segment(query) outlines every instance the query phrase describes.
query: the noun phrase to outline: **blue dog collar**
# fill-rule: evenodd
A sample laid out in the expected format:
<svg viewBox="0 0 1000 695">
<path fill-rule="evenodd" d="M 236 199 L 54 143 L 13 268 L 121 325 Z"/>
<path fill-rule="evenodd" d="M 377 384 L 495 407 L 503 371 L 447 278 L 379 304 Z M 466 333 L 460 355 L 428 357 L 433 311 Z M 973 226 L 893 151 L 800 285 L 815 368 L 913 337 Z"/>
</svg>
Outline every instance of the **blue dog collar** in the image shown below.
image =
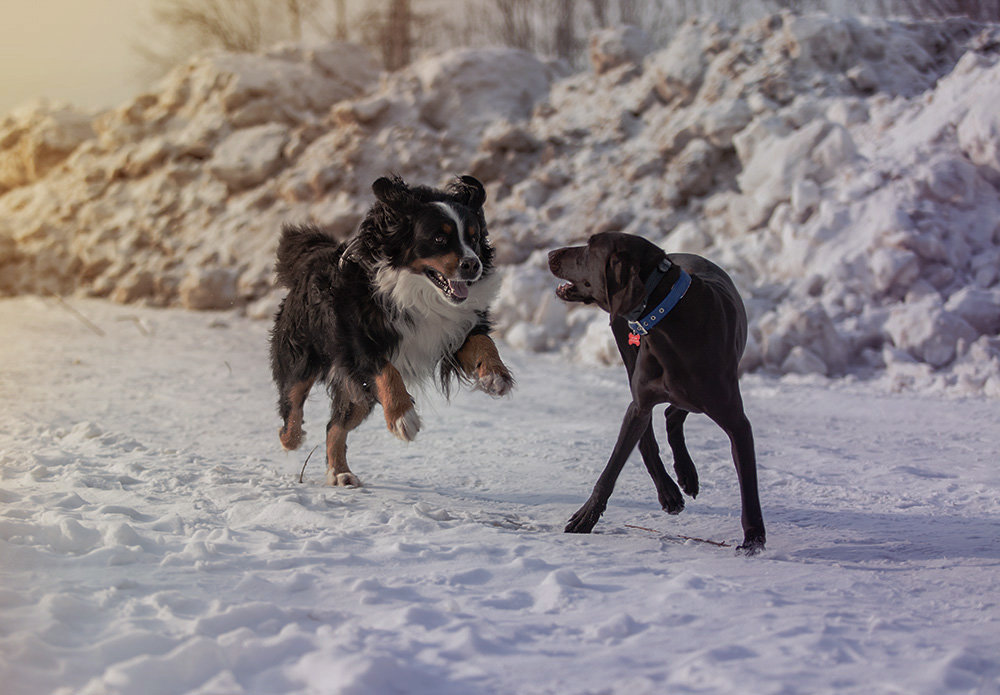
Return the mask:
<svg viewBox="0 0 1000 695">
<path fill-rule="evenodd" d="M 628 320 L 628 326 L 633 334 L 644 336 L 674 308 L 687 291 L 691 283 L 691 276 L 681 268 L 677 268 L 680 273 L 678 278 L 664 300 L 644 317 L 638 320 Z"/>
</svg>

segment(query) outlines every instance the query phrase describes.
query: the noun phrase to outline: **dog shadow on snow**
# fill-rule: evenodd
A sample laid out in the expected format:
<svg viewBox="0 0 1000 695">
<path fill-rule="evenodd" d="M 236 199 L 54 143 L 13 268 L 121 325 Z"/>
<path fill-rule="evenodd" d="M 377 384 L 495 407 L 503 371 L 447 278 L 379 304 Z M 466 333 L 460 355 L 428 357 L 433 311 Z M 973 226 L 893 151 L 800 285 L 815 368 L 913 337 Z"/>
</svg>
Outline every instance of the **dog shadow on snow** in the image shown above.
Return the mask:
<svg viewBox="0 0 1000 695">
<path fill-rule="evenodd" d="M 771 505 L 767 507 L 769 521 L 779 529 L 775 534 L 776 539 L 787 536 L 792 528 L 802 531 L 794 534 L 801 539 L 816 531 L 816 543 L 808 547 L 792 548 L 793 543 L 783 544 L 787 549 L 782 554 L 793 560 L 856 563 L 878 563 L 880 570 L 887 564 L 915 561 L 974 559 L 1000 562 L 1000 516 L 966 516 L 925 512 L 866 512 L 853 509 L 834 510 Z"/>
</svg>

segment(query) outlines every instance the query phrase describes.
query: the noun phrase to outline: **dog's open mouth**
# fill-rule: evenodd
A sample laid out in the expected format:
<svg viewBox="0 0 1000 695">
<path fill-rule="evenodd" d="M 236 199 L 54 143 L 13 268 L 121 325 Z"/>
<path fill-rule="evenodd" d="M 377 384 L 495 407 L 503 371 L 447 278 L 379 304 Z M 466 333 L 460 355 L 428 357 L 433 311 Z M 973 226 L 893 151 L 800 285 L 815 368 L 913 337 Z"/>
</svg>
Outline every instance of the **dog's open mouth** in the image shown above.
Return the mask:
<svg viewBox="0 0 1000 695">
<path fill-rule="evenodd" d="M 464 281 L 452 280 L 445 278 L 443 274 L 432 268 L 429 267 L 424 269 L 425 274 L 449 300 L 455 303 L 462 303 L 469 297 L 469 283 Z"/>
<path fill-rule="evenodd" d="M 579 290 L 575 284 L 571 282 L 566 282 L 558 286 L 555 292 L 556 296 L 564 301 L 575 302 L 586 302 L 589 298 L 584 296 Z"/>
</svg>

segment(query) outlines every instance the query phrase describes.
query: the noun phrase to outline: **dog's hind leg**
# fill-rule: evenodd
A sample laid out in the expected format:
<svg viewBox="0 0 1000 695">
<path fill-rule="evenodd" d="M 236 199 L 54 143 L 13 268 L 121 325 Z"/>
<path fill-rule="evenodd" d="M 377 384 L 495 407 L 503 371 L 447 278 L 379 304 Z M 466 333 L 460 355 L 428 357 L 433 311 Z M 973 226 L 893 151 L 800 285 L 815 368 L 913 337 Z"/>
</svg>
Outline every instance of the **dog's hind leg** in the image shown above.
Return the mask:
<svg viewBox="0 0 1000 695">
<path fill-rule="evenodd" d="M 668 443 L 673 454 L 675 475 L 682 490 L 692 498 L 696 497 L 699 491 L 699 482 L 696 469 L 687 448 L 683 431 L 683 425 L 689 412 L 685 410 L 670 404 L 665 411 L 665 415 Z"/>
<path fill-rule="evenodd" d="M 362 486 L 361 481 L 350 469 L 347 463 L 347 438 L 349 433 L 363 422 L 371 411 L 373 405 L 353 403 L 339 394 L 335 394 L 332 407 L 331 418 L 327 426 L 326 450 L 327 460 L 326 483 L 331 486 Z"/>
<path fill-rule="evenodd" d="M 304 435 L 302 428 L 304 402 L 317 377 L 313 376 L 294 383 L 290 387 L 281 389 L 279 401 L 279 412 L 283 420 L 283 425 L 279 432 L 279 438 L 284 449 L 289 450 L 296 450 L 300 445 Z"/>
<path fill-rule="evenodd" d="M 706 410 L 706 414 L 724 430 L 731 441 L 732 453 L 740 487 L 742 512 L 741 519 L 744 536 L 744 542 L 737 548 L 747 555 L 753 555 L 764 548 L 766 537 L 759 498 L 754 443 L 751 425 L 743 410 L 741 398 L 737 389 L 734 400 L 713 413 Z"/>
<path fill-rule="evenodd" d="M 659 450 L 650 418 L 645 430 L 640 438 L 638 446 L 644 464 L 654 483 L 662 509 L 670 514 L 679 514 L 685 506 L 681 491 L 665 470 L 664 465 L 659 455 Z"/>
</svg>

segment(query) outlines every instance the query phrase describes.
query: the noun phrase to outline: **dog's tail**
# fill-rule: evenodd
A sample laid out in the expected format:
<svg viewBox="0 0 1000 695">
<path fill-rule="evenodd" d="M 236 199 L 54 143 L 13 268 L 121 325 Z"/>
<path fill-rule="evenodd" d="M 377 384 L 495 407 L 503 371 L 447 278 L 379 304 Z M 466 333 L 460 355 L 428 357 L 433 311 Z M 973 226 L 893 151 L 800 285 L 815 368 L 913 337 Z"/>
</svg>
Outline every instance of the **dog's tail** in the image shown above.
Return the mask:
<svg viewBox="0 0 1000 695">
<path fill-rule="evenodd" d="M 319 253 L 326 251 L 339 255 L 341 244 L 328 234 L 315 227 L 307 225 L 301 226 L 284 225 L 278 245 L 275 268 L 278 284 L 290 288 L 293 284 L 295 278 L 303 275 L 309 262 Z"/>
</svg>

